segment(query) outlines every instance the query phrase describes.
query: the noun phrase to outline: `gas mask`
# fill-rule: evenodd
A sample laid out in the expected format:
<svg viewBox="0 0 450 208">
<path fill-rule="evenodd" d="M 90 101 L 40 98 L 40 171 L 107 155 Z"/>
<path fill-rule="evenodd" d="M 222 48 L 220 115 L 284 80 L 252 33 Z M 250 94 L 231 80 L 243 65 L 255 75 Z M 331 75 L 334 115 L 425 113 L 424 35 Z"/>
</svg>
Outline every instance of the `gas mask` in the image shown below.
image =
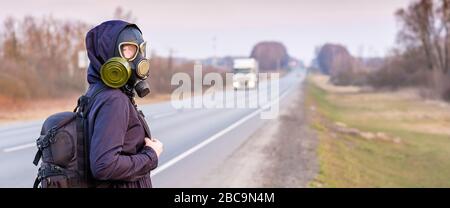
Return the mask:
<svg viewBox="0 0 450 208">
<path fill-rule="evenodd" d="M 127 90 L 135 90 L 136 94 L 141 98 L 147 95 L 150 91 L 148 83 L 145 81 L 149 75 L 149 69 L 150 65 L 149 61 L 146 57 L 147 49 L 146 41 L 144 41 L 140 30 L 134 27 L 127 27 L 120 33 L 116 43 L 114 57 L 106 61 L 102 66 L 100 70 L 101 80 L 108 86 L 112 88 L 124 88 Z"/>
</svg>

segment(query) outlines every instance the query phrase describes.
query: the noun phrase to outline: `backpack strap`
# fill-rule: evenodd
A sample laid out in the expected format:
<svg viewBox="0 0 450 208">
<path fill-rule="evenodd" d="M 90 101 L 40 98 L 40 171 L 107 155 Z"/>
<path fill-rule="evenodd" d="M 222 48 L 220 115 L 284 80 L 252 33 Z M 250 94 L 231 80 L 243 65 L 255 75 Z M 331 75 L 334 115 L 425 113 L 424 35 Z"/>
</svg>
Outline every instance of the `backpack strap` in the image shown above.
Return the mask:
<svg viewBox="0 0 450 208">
<path fill-rule="evenodd" d="M 78 102 L 78 106 L 77 117 L 78 117 L 76 125 L 77 131 L 77 160 L 78 170 L 83 173 L 82 178 L 86 182 L 85 187 L 89 187 L 94 181 L 90 175 L 90 171 L 89 173 L 90 167 L 89 155 L 90 147 L 90 141 L 88 129 L 89 128 L 88 119 L 88 115 L 92 107 L 96 97 L 99 94 L 107 88 L 104 86 L 96 91 L 89 97 L 85 95 L 81 96 Z"/>
<path fill-rule="evenodd" d="M 40 182 L 46 178 L 50 176 L 55 176 L 60 175 L 67 176 L 67 174 L 65 170 L 61 167 L 50 163 L 46 163 L 46 164 L 39 168 L 38 172 L 38 176 L 37 176 L 33 185 L 33 188 L 38 188 Z"/>
<path fill-rule="evenodd" d="M 125 88 L 122 89 L 122 90 L 129 99 L 129 100 L 134 107 L 138 115 L 139 120 L 141 124 L 144 128 L 145 133 L 147 138 L 152 138 L 151 135 L 151 133 L 148 124 L 145 119 L 145 116 L 142 111 L 137 108 L 137 105 L 134 98 L 135 97 L 134 93 L 133 93 Z"/>
<path fill-rule="evenodd" d="M 138 113 L 138 117 L 140 121 L 143 126 L 147 137 L 151 139 L 151 134 L 148 124 L 145 119 L 145 116 L 142 111 L 137 109 L 138 108 L 134 108 L 136 109 Z"/>
<path fill-rule="evenodd" d="M 93 105 L 93 101 L 97 95 L 106 89 L 108 89 L 104 86 L 101 87 L 101 88 L 94 92 L 91 96 L 83 95 L 78 99 L 77 104 L 77 105 L 73 111 L 74 112 L 78 112 L 76 111 L 80 110 L 80 112 L 87 116 L 87 114 L 90 110 L 91 106 Z"/>
</svg>

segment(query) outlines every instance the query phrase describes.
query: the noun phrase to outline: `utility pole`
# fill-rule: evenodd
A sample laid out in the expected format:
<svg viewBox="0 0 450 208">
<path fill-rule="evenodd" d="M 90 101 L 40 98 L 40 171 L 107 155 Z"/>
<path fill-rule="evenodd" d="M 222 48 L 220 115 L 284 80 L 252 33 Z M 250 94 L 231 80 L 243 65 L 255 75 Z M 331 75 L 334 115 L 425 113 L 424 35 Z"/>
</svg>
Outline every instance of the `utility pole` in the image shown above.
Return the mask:
<svg viewBox="0 0 450 208">
<path fill-rule="evenodd" d="M 216 43 L 217 39 L 216 36 L 213 36 L 212 42 L 213 56 L 212 64 L 215 68 L 217 65 L 217 56 L 216 51 L 217 47 Z"/>
<path fill-rule="evenodd" d="M 84 70 L 87 76 L 87 68 L 89 65 L 89 59 L 86 52 L 82 50 L 80 51 L 79 51 L 77 55 L 78 55 L 78 61 L 77 65 L 80 70 Z M 86 91 L 89 87 L 89 82 L 88 84 L 87 79 L 83 79 L 85 80 L 85 89 Z"/>
<path fill-rule="evenodd" d="M 280 58 L 278 58 L 277 61 L 277 65 L 276 69 L 277 67 L 276 71 L 279 72 L 280 70 L 281 65 L 280 61 L 281 63 Z"/>
<path fill-rule="evenodd" d="M 168 72 L 171 77 L 174 72 L 174 57 L 173 57 L 176 52 L 177 54 L 177 51 L 172 48 L 168 48 L 169 52 L 167 60 L 167 70 Z"/>
<path fill-rule="evenodd" d="M 174 52 L 172 48 L 169 48 L 168 64 L 168 70 L 171 76 L 173 72 L 173 70 L 172 72 L 173 62 L 172 57 Z"/>
</svg>

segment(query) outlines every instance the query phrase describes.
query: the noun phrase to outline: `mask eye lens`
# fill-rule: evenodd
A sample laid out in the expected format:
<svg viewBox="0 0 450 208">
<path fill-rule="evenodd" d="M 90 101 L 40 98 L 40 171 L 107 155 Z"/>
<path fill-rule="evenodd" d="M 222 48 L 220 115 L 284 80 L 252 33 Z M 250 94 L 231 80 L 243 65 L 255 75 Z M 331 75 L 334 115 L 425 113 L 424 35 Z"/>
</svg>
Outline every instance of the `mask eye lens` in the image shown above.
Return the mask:
<svg viewBox="0 0 450 208">
<path fill-rule="evenodd" d="M 132 44 L 122 44 L 120 48 L 122 57 L 126 59 L 134 59 L 136 55 L 137 51 L 137 46 Z"/>
</svg>

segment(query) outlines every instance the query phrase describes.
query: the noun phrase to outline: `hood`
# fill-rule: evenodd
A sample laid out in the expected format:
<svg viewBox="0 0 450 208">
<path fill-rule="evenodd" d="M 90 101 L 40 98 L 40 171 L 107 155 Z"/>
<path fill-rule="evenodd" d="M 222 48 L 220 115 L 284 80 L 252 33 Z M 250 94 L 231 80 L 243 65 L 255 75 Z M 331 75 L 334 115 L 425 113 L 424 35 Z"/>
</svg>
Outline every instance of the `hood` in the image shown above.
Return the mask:
<svg viewBox="0 0 450 208">
<path fill-rule="evenodd" d="M 129 26 L 133 26 L 140 29 L 134 24 L 119 20 L 110 20 L 102 23 L 89 31 L 86 36 L 86 45 L 87 53 L 90 63 L 88 69 L 87 75 L 87 79 L 89 84 L 95 84 L 102 83 L 100 76 L 100 69 L 103 64 L 110 58 L 114 57 L 116 42 L 118 37 L 120 33 L 125 27 Z"/>
</svg>

